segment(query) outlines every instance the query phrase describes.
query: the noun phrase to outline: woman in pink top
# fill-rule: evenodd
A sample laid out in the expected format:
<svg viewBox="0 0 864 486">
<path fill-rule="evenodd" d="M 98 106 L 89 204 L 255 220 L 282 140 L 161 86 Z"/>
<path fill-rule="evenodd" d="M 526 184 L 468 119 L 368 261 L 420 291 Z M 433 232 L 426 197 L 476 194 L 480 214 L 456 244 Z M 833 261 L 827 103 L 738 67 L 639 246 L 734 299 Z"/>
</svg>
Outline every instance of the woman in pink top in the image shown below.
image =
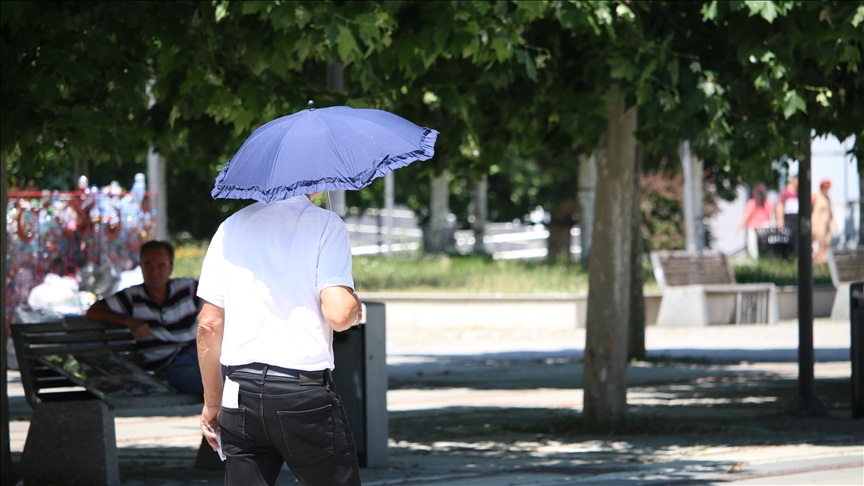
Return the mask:
<svg viewBox="0 0 864 486">
<path fill-rule="evenodd" d="M 736 227 L 735 234 L 739 234 L 746 224 L 748 230 L 747 241 L 748 252 L 752 258 L 758 258 L 758 244 L 756 230 L 762 228 L 767 227 L 771 225 L 771 218 L 774 211 L 773 203 L 767 199 L 767 189 L 765 185 L 760 183 L 753 188 L 751 199 L 746 203 L 744 214 L 738 226 Z"/>
</svg>

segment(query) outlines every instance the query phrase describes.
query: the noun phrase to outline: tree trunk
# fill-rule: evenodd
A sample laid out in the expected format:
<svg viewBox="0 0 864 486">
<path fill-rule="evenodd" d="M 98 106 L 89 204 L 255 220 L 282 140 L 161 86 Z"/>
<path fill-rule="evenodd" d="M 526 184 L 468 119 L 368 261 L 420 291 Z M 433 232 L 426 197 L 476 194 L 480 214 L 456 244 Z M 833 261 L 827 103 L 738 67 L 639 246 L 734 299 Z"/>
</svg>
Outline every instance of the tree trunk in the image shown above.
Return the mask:
<svg viewBox="0 0 864 486">
<path fill-rule="evenodd" d="M 597 165 L 598 155 L 596 151 L 589 156 L 580 155 L 578 179 L 578 197 L 580 208 L 580 245 L 581 247 L 580 258 L 582 265 L 587 268 L 589 265 L 592 243 L 597 179 Z M 603 152 L 605 158 L 605 147 L 601 147 L 599 150 Z"/>
<path fill-rule="evenodd" d="M 10 438 L 10 420 L 7 381 L 7 340 L 8 340 L 5 304 L 2 313 L 2 334 L 0 350 L 0 396 L 0 423 L 2 423 L 2 430 L 0 430 L 0 484 L 14 484 L 11 459 Z M 7 170 L 6 153 L 1 153 L 0 158 L 0 201 L 3 201 L 5 218 L 7 202 Z M 7 274 L 5 253 L 7 238 L 7 227 L 4 222 L 0 231 L 2 238 L 4 254 L 0 262 L 0 275 L 4 275 L 3 302 L 6 303 L 6 289 L 5 278 Z"/>
<path fill-rule="evenodd" d="M 78 182 L 81 176 L 88 178 L 89 183 L 89 160 L 85 158 L 81 158 L 75 162 L 74 173 L 74 179 L 73 183 L 74 187 L 78 187 Z"/>
<path fill-rule="evenodd" d="M 628 360 L 636 359 L 643 362 L 646 358 L 645 341 L 645 308 L 643 286 L 642 259 L 643 255 L 643 241 L 641 227 L 642 220 L 641 203 L 641 188 L 640 177 L 642 164 L 641 159 L 641 144 L 636 150 L 633 199 L 633 209 L 632 218 L 631 281 L 630 308 L 628 342 Z"/>
<path fill-rule="evenodd" d="M 609 89 L 609 114 L 606 137 L 607 157 L 598 156 L 598 180 L 593 241 L 597 250 L 592 252 L 589 270 L 589 287 L 583 385 L 584 391 L 584 404 L 583 419 L 588 426 L 609 430 L 626 418 L 627 361 L 630 296 L 633 203 L 636 114 L 635 107 L 625 111 L 625 101 L 616 84 Z"/>
<path fill-rule="evenodd" d="M 427 253 L 445 253 L 449 245 L 449 233 L 447 225 L 447 217 L 450 213 L 449 204 L 449 170 L 445 169 L 441 174 L 430 179 L 431 198 L 430 205 L 430 216 L 424 232 L 424 251 Z"/>
<path fill-rule="evenodd" d="M 682 141 L 679 146 L 679 155 L 682 166 L 683 180 L 683 189 L 682 193 L 684 214 L 685 238 L 685 248 L 689 251 L 700 251 L 704 249 L 703 208 L 703 162 L 692 154 L 689 141 Z"/>
<path fill-rule="evenodd" d="M 574 221 L 574 215 L 577 210 L 577 205 L 575 199 L 569 199 L 560 203 L 551 216 L 551 219 L 548 226 L 549 234 L 547 242 L 547 256 L 548 260 L 565 259 L 570 260 L 570 250 L 572 238 L 571 233 Z"/>
<path fill-rule="evenodd" d="M 693 223 L 694 228 L 696 251 L 703 251 L 706 247 L 706 242 L 704 226 L 704 164 L 702 159 L 691 154 L 691 163 L 693 178 L 693 191 L 692 195 L 693 199 L 694 216 Z"/>
<path fill-rule="evenodd" d="M 166 173 L 166 161 L 151 145 L 148 150 L 147 159 L 148 169 L 147 182 L 149 190 L 154 192 L 155 196 L 151 197 L 150 208 L 157 208 L 157 217 L 156 238 L 162 240 L 168 240 L 168 215 L 167 210 L 168 188 Z"/>
<path fill-rule="evenodd" d="M 474 182 L 471 194 L 474 220 L 472 223 L 475 241 L 473 247 L 473 253 L 476 255 L 482 255 L 486 254 L 485 246 L 484 242 L 485 232 L 488 216 L 488 176 L 484 174 L 481 180 Z"/>
</svg>

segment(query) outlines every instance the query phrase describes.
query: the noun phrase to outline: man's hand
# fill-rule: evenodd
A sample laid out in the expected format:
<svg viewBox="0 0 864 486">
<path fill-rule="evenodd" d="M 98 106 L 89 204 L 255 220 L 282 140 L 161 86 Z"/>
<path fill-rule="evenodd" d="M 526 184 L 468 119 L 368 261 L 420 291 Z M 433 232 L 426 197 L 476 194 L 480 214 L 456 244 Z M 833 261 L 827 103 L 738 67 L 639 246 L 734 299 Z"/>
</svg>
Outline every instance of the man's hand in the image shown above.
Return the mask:
<svg viewBox="0 0 864 486">
<path fill-rule="evenodd" d="M 109 308 L 105 301 L 98 301 L 89 308 L 86 314 L 86 318 L 92 320 L 113 323 L 119 325 L 125 326 L 131 330 L 137 339 L 143 339 L 151 335 L 152 331 L 149 325 L 145 322 L 134 318 L 128 315 L 115 312 Z"/>
<path fill-rule="evenodd" d="M 205 405 L 203 408 L 200 421 L 201 429 L 204 436 L 215 452 L 218 449 L 217 438 L 220 433 L 220 429 L 218 423 L 218 416 L 221 409 L 220 405 L 211 406 Z"/>
<path fill-rule="evenodd" d="M 133 333 L 137 339 L 144 339 L 152 334 L 151 328 L 146 322 L 135 319 L 130 319 L 127 325 Z"/>
<path fill-rule="evenodd" d="M 322 314 L 326 321 L 334 331 L 339 332 L 343 331 L 357 324 L 361 319 L 362 306 L 359 298 L 351 287 L 339 286 L 332 286 L 324 289 L 320 292 Z"/>
</svg>

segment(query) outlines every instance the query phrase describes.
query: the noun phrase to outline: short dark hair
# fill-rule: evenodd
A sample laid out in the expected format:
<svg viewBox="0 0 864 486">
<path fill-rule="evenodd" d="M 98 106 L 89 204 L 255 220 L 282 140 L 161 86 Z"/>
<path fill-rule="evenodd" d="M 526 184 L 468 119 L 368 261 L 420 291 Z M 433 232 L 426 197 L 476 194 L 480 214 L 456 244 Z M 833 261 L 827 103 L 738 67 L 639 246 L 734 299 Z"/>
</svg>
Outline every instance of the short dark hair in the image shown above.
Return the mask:
<svg viewBox="0 0 864 486">
<path fill-rule="evenodd" d="M 175 253 L 173 245 L 166 241 L 153 240 L 145 243 L 140 247 L 139 257 L 139 261 L 143 258 L 143 254 L 147 251 L 153 249 L 164 249 L 168 253 L 170 262 L 172 266 L 174 262 L 174 253 Z"/>
</svg>

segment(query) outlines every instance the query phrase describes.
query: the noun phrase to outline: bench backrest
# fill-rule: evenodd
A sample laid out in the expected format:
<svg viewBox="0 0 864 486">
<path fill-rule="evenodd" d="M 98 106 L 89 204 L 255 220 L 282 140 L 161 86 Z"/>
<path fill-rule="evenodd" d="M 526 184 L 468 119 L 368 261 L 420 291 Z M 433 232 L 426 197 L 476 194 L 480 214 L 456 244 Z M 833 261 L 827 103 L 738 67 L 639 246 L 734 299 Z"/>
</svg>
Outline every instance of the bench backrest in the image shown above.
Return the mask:
<svg viewBox="0 0 864 486">
<path fill-rule="evenodd" d="M 857 281 L 864 280 L 864 247 L 851 249 L 844 248 L 838 249 L 833 249 L 826 252 L 826 261 L 828 264 L 833 284 L 838 289 L 842 283 L 847 283 Z"/>
<path fill-rule="evenodd" d="M 68 388 L 79 386 L 34 357 L 36 353 L 46 352 L 59 354 L 92 350 L 99 351 L 109 350 L 119 354 L 128 361 L 138 364 L 143 363 L 143 356 L 134 343 L 134 336 L 128 328 L 107 323 L 91 321 L 81 317 L 67 317 L 66 321 L 60 321 L 32 324 L 11 324 L 11 330 L 26 398 L 31 407 L 44 400 L 49 401 L 53 399 L 77 399 L 96 398 L 87 391 L 69 391 Z"/>
<path fill-rule="evenodd" d="M 651 260 L 655 278 L 661 290 L 667 286 L 726 284 L 735 284 L 734 273 L 725 254 L 713 251 L 692 252 L 686 251 L 652 251 Z"/>
</svg>

